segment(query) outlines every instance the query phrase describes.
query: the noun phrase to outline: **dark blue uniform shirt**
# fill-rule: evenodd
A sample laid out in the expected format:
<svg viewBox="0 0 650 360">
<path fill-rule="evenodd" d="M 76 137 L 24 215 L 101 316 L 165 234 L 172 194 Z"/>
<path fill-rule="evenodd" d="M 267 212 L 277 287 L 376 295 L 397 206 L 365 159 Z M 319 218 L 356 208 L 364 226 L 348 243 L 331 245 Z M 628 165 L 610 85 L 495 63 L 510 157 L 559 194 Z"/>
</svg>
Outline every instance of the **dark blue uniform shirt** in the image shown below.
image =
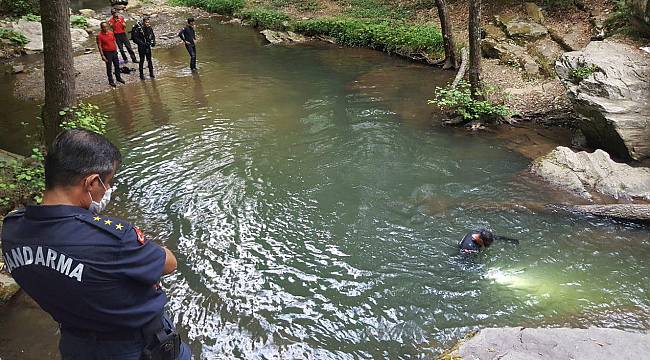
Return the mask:
<svg viewBox="0 0 650 360">
<path fill-rule="evenodd" d="M 24 210 L 13 212 L 5 217 L 1 237 L 5 265 L 19 285 L 47 312 L 64 327 L 101 332 L 117 332 L 141 327 L 155 317 L 161 316 L 167 298 L 159 285 L 165 261 L 165 249 L 151 242 L 146 242 L 140 230 L 123 220 L 95 214 L 80 207 L 61 205 L 49 206 L 29 206 Z"/>
</svg>

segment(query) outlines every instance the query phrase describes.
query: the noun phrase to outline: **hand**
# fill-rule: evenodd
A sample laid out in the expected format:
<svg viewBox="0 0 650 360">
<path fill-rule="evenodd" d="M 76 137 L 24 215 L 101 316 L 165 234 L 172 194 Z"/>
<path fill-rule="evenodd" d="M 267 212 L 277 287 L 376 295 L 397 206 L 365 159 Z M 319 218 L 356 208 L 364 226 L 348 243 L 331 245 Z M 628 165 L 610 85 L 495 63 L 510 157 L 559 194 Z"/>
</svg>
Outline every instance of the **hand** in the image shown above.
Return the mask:
<svg viewBox="0 0 650 360">
<path fill-rule="evenodd" d="M 102 61 L 107 62 L 108 62 L 107 58 L 104 56 L 102 56 Z"/>
<path fill-rule="evenodd" d="M 184 41 L 186 45 L 190 45 L 192 44 L 188 41 Z"/>
</svg>

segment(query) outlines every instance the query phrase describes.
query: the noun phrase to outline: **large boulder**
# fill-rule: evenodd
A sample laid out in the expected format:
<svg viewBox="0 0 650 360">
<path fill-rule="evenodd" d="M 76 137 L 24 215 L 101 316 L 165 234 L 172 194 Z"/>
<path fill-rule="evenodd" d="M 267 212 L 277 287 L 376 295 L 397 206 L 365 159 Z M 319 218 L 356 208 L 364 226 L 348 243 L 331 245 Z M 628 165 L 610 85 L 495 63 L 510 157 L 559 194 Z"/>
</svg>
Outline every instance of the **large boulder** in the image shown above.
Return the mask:
<svg viewBox="0 0 650 360">
<path fill-rule="evenodd" d="M 580 152 L 576 153 L 565 147 L 558 147 L 550 153 L 535 160 L 531 168 L 532 173 L 536 174 L 553 185 L 589 199 L 593 198 L 591 192 L 597 192 L 618 199 L 631 200 L 635 198 L 641 198 L 650 199 L 650 168 L 632 167 L 626 164 L 614 162 L 606 152 L 597 149 L 594 153 Z"/>
<path fill-rule="evenodd" d="M 92 18 L 96 16 L 96 11 L 92 9 L 81 9 L 78 11 L 80 15 L 85 17 L 88 18 Z"/>
<path fill-rule="evenodd" d="M 603 149 L 621 158 L 639 160 L 650 157 L 650 55 L 633 47 L 615 42 L 603 41 L 599 42 L 591 42 L 584 50 L 566 53 L 556 63 L 556 72 L 565 85 L 569 96 L 579 117 L 579 125 L 590 146 Z"/>
<path fill-rule="evenodd" d="M 481 49 L 484 57 L 498 59 L 504 63 L 520 66 L 528 76 L 537 76 L 540 72 L 540 68 L 533 57 L 522 47 L 515 44 L 509 41 L 500 41 L 490 38 L 486 38 L 481 41 Z"/>
<path fill-rule="evenodd" d="M 20 19 L 17 23 L 13 25 L 14 30 L 18 31 L 25 35 L 30 42 L 24 46 L 25 50 L 37 52 L 43 50 L 42 27 L 40 22 L 27 21 L 22 19 Z M 85 30 L 76 28 L 71 28 L 70 33 L 71 31 L 72 42 L 73 48 L 82 48 L 85 41 L 87 41 L 89 37 L 88 33 Z"/>
<path fill-rule="evenodd" d="M 547 28 L 540 24 L 533 22 L 526 21 L 522 20 L 512 20 L 514 21 L 504 22 L 504 30 L 510 39 L 523 42 L 530 41 L 545 37 L 548 33 Z"/>
<path fill-rule="evenodd" d="M 0 306 L 8 301 L 17 293 L 20 288 L 17 284 L 13 279 L 13 278 L 6 274 L 0 272 Z"/>
</svg>

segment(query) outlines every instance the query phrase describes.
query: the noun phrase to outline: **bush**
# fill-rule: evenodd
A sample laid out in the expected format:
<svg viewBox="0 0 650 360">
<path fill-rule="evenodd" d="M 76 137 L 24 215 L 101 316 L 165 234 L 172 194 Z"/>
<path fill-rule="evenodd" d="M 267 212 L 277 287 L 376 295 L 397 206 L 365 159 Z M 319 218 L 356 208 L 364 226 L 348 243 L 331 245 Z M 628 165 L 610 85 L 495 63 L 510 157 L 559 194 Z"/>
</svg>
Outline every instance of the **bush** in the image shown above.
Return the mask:
<svg viewBox="0 0 650 360">
<path fill-rule="evenodd" d="M 487 118 L 492 119 L 499 117 L 507 117 L 513 114 L 507 106 L 500 104 L 496 104 L 489 100 L 476 100 L 472 98 L 469 83 L 462 81 L 454 88 L 450 85 L 444 88 L 436 87 L 435 99 L 427 101 L 431 104 L 435 104 L 444 110 L 449 110 L 463 118 L 464 120 L 469 121 Z"/>
<path fill-rule="evenodd" d="M 41 22 L 41 16 L 32 14 L 31 13 L 21 17 L 21 19 L 26 20 L 24 21 Z"/>
<path fill-rule="evenodd" d="M 339 43 L 350 46 L 362 46 L 391 52 L 395 52 L 404 54 L 423 51 L 440 54 L 443 52 L 443 40 L 440 32 L 434 25 L 415 25 L 386 21 L 378 21 L 344 18 L 319 18 L 299 22 L 295 25 L 296 31 L 312 36 L 319 35 L 325 35 L 335 37 Z"/>
<path fill-rule="evenodd" d="M 239 11 L 243 9 L 244 5 L 244 0 L 171 0 L 172 4 L 195 7 L 201 8 L 209 12 L 224 15 L 232 15 Z"/>
<path fill-rule="evenodd" d="M 4 13 L 18 17 L 25 15 L 32 14 L 39 14 L 39 0 L 0 0 L 0 12 Z"/>
<path fill-rule="evenodd" d="M 572 70 L 570 75 L 572 80 L 577 83 L 590 76 L 595 72 L 598 71 L 598 67 L 594 65 L 590 65 L 592 66 L 580 66 Z"/>
<path fill-rule="evenodd" d="M 81 128 L 93 131 L 100 134 L 105 134 L 106 130 L 106 125 L 108 117 L 104 114 L 100 112 L 98 106 L 86 103 L 81 103 L 73 108 L 61 110 L 59 114 L 62 116 L 72 115 L 70 120 L 63 122 L 60 126 L 64 129 L 68 129 Z"/>
<path fill-rule="evenodd" d="M 241 18 L 248 21 L 252 26 L 266 28 L 276 30 L 284 30 L 283 22 L 292 20 L 287 14 L 280 11 L 268 9 L 252 9 L 250 10 L 244 10 L 237 14 Z"/>
<path fill-rule="evenodd" d="M 30 157 L 20 160 L 0 161 L 0 213 L 5 213 L 20 205 L 32 203 L 40 203 L 42 200 L 42 193 L 45 187 L 43 162 L 44 158 L 42 150 L 38 148 L 34 148 Z"/>
<path fill-rule="evenodd" d="M 88 19 L 83 16 L 76 15 L 72 15 L 70 18 L 71 25 L 74 27 L 84 29 L 86 28 L 88 24 Z"/>
<path fill-rule="evenodd" d="M 20 46 L 23 46 L 29 43 L 29 42 L 28 38 L 23 35 L 23 34 L 12 29 L 0 28 L 0 38 L 4 39 L 8 39 L 12 44 Z"/>
</svg>

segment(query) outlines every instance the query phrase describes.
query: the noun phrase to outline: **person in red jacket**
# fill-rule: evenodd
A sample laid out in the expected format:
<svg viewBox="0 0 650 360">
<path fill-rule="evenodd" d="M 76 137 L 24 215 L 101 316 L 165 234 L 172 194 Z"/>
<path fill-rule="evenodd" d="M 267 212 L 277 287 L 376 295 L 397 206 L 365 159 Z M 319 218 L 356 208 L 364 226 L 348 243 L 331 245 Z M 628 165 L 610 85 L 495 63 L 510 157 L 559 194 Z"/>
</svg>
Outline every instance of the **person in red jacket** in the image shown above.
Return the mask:
<svg viewBox="0 0 650 360">
<path fill-rule="evenodd" d="M 137 63 L 136 57 L 126 33 L 126 23 L 124 18 L 118 14 L 116 9 L 111 9 L 112 17 L 108 20 L 108 24 L 112 27 L 116 42 L 119 47 L 121 55 L 125 62 L 129 62 L 128 61 L 124 48 L 125 46 L 131 58 L 132 62 Z"/>
<path fill-rule="evenodd" d="M 106 71 L 110 86 L 116 87 L 116 85 L 113 80 L 112 67 L 114 67 L 117 81 L 121 83 L 125 83 L 121 77 L 120 72 L 116 40 L 113 32 L 108 30 L 108 22 L 102 22 L 100 26 L 101 30 L 97 36 L 97 44 L 102 59 L 106 64 Z"/>
</svg>

